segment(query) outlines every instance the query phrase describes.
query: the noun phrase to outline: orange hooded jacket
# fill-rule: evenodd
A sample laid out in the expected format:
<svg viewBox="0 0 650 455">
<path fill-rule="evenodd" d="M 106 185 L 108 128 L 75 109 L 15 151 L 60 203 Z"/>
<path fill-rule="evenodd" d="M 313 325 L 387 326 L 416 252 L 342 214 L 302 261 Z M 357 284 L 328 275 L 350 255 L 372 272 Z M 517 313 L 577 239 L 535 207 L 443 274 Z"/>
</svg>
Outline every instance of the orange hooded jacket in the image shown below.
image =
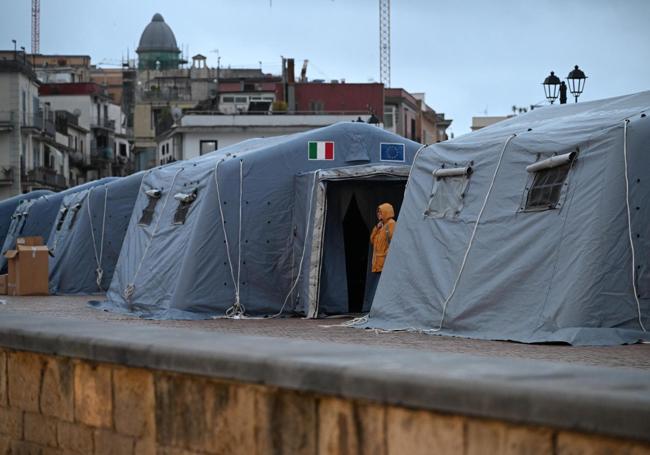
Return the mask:
<svg viewBox="0 0 650 455">
<path fill-rule="evenodd" d="M 394 219 L 394 210 L 391 204 L 387 203 L 382 203 L 378 208 L 383 225 L 380 229 L 377 225 L 373 229 L 370 238 L 370 242 L 373 247 L 372 268 L 372 272 L 382 272 L 385 260 L 394 231 L 396 223 Z"/>
</svg>

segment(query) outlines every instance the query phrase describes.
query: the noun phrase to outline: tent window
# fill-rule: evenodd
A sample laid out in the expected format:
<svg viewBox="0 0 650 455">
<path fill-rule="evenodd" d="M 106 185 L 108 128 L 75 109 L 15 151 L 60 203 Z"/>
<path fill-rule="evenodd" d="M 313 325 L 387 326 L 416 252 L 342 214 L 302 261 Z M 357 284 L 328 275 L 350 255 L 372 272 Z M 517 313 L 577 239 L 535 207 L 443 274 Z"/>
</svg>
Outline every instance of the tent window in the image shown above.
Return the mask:
<svg viewBox="0 0 650 455">
<path fill-rule="evenodd" d="M 527 167 L 527 171 L 534 174 L 532 185 L 529 187 L 524 208 L 525 211 L 535 211 L 553 209 L 558 207 L 563 187 L 567 178 L 573 162 L 576 156 L 575 152 L 559 155 L 547 159 L 539 161 Z"/>
<path fill-rule="evenodd" d="M 145 192 L 148 198 L 148 204 L 143 211 L 140 219 L 137 225 L 144 226 L 149 226 L 152 222 L 155 211 L 156 206 L 161 196 L 161 190 L 157 189 L 150 189 Z"/>
<path fill-rule="evenodd" d="M 434 170 L 432 174 L 433 178 L 433 183 L 427 206 L 424 212 L 424 217 L 435 218 L 452 218 L 459 214 L 463 207 L 465 192 L 467 188 L 472 171 L 471 167 L 467 166 L 458 168 L 442 168 Z"/>
<path fill-rule="evenodd" d="M 69 227 L 71 229 L 76 221 L 77 215 L 82 206 L 82 203 L 76 203 L 70 210 L 71 213 L 71 217 Z"/>
<path fill-rule="evenodd" d="M 197 195 L 197 191 L 195 190 L 190 193 L 178 193 L 173 197 L 180 202 L 179 203 L 174 215 L 173 224 L 184 224 L 186 219 L 187 215 L 192 203 L 196 200 Z"/>
<path fill-rule="evenodd" d="M 64 223 L 67 213 L 69 209 L 67 206 L 64 206 L 60 209 L 59 216 L 56 226 L 56 231 L 60 231 Z"/>
</svg>

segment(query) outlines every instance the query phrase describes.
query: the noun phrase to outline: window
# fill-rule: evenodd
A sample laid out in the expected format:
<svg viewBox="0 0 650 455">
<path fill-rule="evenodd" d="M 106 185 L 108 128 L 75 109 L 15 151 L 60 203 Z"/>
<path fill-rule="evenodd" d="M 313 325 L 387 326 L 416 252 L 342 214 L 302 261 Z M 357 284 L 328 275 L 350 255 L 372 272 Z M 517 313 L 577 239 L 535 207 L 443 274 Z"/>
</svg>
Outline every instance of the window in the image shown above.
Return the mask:
<svg viewBox="0 0 650 455">
<path fill-rule="evenodd" d="M 189 193 L 178 193 L 174 195 L 174 198 L 179 201 L 179 204 L 174 215 L 173 224 L 184 224 L 189 210 L 192 203 L 196 200 L 197 195 L 197 191 L 196 189 Z"/>
<path fill-rule="evenodd" d="M 432 172 L 433 183 L 427 206 L 424 212 L 424 217 L 435 218 L 452 218 L 458 215 L 462 209 L 464 204 L 464 199 L 470 177 L 473 171 L 471 165 L 463 167 L 443 167 L 436 169 Z M 453 166 L 458 166 L 455 162 Z"/>
<path fill-rule="evenodd" d="M 310 104 L 310 111 L 315 112 L 323 112 L 324 110 L 324 103 L 321 101 L 311 101 Z"/>
<path fill-rule="evenodd" d="M 235 98 L 235 103 L 238 104 L 248 104 L 248 97 L 244 96 L 238 96 L 236 97 Z"/>
<path fill-rule="evenodd" d="M 68 210 L 68 206 L 64 206 L 60 209 L 59 216 L 56 226 L 56 231 L 60 231 L 62 227 L 66 217 Z"/>
<path fill-rule="evenodd" d="M 71 229 L 76 221 L 77 215 L 82 206 L 82 202 L 79 202 L 70 208 L 71 217 L 69 225 L 69 229 Z"/>
<path fill-rule="evenodd" d="M 149 226 L 153 220 L 153 216 L 155 212 L 156 205 L 161 198 L 162 190 L 153 188 L 144 192 L 148 198 L 148 204 L 143 211 L 140 219 L 137 225 L 144 226 Z"/>
<path fill-rule="evenodd" d="M 384 126 L 386 129 L 390 129 L 394 128 L 394 124 L 395 108 L 394 106 L 385 106 L 384 109 Z"/>
<path fill-rule="evenodd" d="M 222 97 L 222 102 L 225 103 L 233 103 L 234 101 L 234 97 L 232 96 L 226 96 Z"/>
<path fill-rule="evenodd" d="M 532 174 L 532 183 L 528 189 L 524 211 L 534 211 L 554 209 L 560 206 L 560 200 L 565 182 L 574 160 L 576 156 L 576 152 L 557 155 L 550 158 L 538 161 L 527 167 L 527 171 Z"/>
<path fill-rule="evenodd" d="M 214 151 L 218 149 L 218 141 L 216 140 L 200 140 L 200 155 L 203 155 Z"/>
</svg>

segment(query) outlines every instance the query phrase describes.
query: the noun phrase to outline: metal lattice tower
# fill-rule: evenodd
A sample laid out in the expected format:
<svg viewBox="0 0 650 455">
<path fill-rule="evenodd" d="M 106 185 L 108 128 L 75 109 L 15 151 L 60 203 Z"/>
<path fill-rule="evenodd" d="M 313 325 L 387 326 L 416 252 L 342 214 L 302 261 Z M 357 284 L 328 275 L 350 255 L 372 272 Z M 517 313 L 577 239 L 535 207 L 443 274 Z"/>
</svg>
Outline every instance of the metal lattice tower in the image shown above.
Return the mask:
<svg viewBox="0 0 650 455">
<path fill-rule="evenodd" d="M 32 31 L 31 40 L 31 50 L 32 54 L 36 54 L 40 53 L 40 0 L 32 0 L 32 16 L 31 33 Z"/>
<path fill-rule="evenodd" d="M 390 76 L 391 72 L 390 63 L 390 0 L 379 0 L 379 24 L 380 58 L 380 82 L 384 83 L 385 87 L 390 87 Z"/>
</svg>

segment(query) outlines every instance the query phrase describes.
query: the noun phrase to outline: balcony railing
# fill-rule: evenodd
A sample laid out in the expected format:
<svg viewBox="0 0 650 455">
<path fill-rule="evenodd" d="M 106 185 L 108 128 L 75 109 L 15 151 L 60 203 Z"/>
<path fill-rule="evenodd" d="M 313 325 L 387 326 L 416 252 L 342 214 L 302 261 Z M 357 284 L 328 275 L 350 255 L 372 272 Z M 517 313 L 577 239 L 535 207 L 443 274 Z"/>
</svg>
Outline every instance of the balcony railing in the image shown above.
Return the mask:
<svg viewBox="0 0 650 455">
<path fill-rule="evenodd" d="M 38 113 L 40 114 L 24 115 L 22 119 L 22 127 L 35 129 L 45 133 L 51 136 L 55 136 L 55 125 L 54 121 L 50 118 L 45 118 L 42 114 Z"/>
<path fill-rule="evenodd" d="M 115 120 L 109 119 L 103 118 L 105 119 L 98 119 L 100 120 L 95 119 L 91 125 L 92 128 L 102 128 L 107 129 L 113 131 L 115 130 Z"/>
<path fill-rule="evenodd" d="M 142 90 L 138 92 L 139 97 L 144 101 L 191 101 L 192 99 L 191 91 L 183 90 Z"/>
<path fill-rule="evenodd" d="M 68 154 L 69 158 L 69 161 L 71 165 L 82 165 L 84 164 L 84 160 L 83 153 L 79 151 L 73 151 Z"/>
<path fill-rule="evenodd" d="M 38 184 L 54 188 L 55 189 L 64 189 L 67 187 L 65 177 L 52 169 L 43 167 L 39 167 L 27 172 L 27 174 L 23 176 L 23 183 L 30 184 Z"/>
<path fill-rule="evenodd" d="M 0 111 L 0 125 L 4 126 L 9 125 L 13 125 L 15 121 L 16 117 L 16 115 L 15 111 Z"/>
<path fill-rule="evenodd" d="M 0 167 L 0 186 L 9 186 L 13 184 L 14 180 L 14 168 L 12 167 Z"/>
<path fill-rule="evenodd" d="M 91 156 L 91 161 L 112 161 L 114 157 L 114 150 L 112 146 L 108 146 L 98 145 L 93 141 L 90 148 Z"/>
</svg>

